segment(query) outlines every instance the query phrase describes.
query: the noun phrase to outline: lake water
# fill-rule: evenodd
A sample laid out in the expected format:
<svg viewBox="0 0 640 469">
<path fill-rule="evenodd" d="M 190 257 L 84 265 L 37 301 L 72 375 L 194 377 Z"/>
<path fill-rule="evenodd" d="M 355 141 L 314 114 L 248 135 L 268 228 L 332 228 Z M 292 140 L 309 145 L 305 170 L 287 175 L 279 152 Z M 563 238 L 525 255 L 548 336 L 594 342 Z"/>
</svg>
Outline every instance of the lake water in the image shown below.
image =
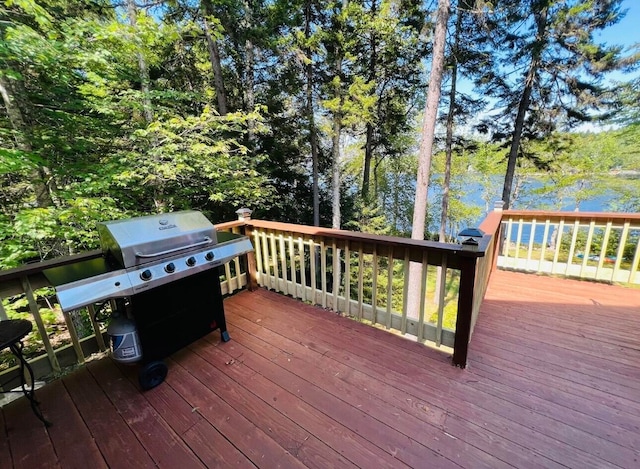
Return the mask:
<svg viewBox="0 0 640 469">
<path fill-rule="evenodd" d="M 478 227 L 487 214 L 487 205 L 489 206 L 488 210 L 493 210 L 493 202 L 501 199 L 502 192 L 503 178 L 496 176 L 483 185 L 477 182 L 471 182 L 465 185 L 465 189 L 456 191 L 453 196 L 458 197 L 465 205 L 478 207 L 481 214 L 475 219 L 471 219 L 462 223 L 457 232 L 467 227 Z M 576 197 L 569 194 L 578 194 L 578 188 L 566 190 L 567 196 L 560 202 L 551 195 L 535 195 L 535 190 L 542 188 L 542 182 L 532 179 L 521 188 L 521 197 L 512 204 L 512 209 L 533 210 L 573 211 L 576 207 Z M 601 194 L 579 202 L 579 211 L 584 212 L 595 212 L 612 211 L 611 205 L 616 199 L 617 195 L 611 191 L 606 191 Z M 439 202 L 433 203 L 440 199 L 440 187 L 432 184 L 429 191 L 429 200 L 433 207 L 432 220 L 436 220 L 429 225 L 430 232 L 437 232 L 439 228 Z M 527 244 L 531 235 L 530 225 L 525 225 L 522 233 L 521 242 Z M 535 233 L 534 242 L 542 243 L 543 227 L 538 227 Z M 512 235 L 514 241 L 517 234 L 517 229 Z"/>
</svg>

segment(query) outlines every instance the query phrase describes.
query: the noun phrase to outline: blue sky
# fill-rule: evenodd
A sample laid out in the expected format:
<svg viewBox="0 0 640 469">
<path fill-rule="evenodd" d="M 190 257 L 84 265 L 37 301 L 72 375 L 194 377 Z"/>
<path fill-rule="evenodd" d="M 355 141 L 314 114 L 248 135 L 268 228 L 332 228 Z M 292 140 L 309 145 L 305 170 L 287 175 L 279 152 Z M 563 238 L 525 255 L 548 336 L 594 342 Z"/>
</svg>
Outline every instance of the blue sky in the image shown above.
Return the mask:
<svg viewBox="0 0 640 469">
<path fill-rule="evenodd" d="M 623 10 L 628 10 L 625 17 L 617 24 L 603 31 L 598 37 L 608 44 L 619 44 L 629 46 L 640 43 L 640 0 L 624 0 L 623 5 Z"/>
<path fill-rule="evenodd" d="M 626 15 L 620 22 L 602 31 L 602 32 L 595 37 L 608 45 L 621 45 L 628 48 L 627 53 L 631 52 L 631 48 L 635 47 L 640 47 L 640 0 L 624 0 L 622 9 L 627 10 Z M 627 81 L 640 74 L 637 70 L 635 73 L 627 74 L 616 72 L 610 74 L 608 79 L 619 81 Z"/>
</svg>

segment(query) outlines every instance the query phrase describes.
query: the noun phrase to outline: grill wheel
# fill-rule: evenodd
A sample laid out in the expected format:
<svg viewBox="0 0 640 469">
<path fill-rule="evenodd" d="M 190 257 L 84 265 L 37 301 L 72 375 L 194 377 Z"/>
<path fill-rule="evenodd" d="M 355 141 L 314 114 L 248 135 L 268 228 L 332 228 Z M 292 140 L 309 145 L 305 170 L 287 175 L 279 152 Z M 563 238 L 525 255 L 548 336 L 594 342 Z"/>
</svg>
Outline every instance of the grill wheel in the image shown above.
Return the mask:
<svg viewBox="0 0 640 469">
<path fill-rule="evenodd" d="M 168 366 L 162 361 L 159 360 L 148 363 L 141 368 L 139 372 L 139 383 L 142 389 L 145 391 L 152 389 L 162 383 L 166 377 L 168 372 Z"/>
</svg>

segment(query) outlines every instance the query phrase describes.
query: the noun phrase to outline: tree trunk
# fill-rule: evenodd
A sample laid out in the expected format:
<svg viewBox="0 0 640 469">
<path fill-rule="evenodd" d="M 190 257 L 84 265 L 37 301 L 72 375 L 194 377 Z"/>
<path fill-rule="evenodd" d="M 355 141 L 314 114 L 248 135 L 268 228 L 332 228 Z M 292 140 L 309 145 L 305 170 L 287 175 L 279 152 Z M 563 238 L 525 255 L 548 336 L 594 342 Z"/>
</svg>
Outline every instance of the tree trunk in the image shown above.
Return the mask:
<svg viewBox="0 0 640 469">
<path fill-rule="evenodd" d="M 245 82 L 244 87 L 246 112 L 250 113 L 254 112 L 255 108 L 254 81 L 254 46 L 250 36 L 250 33 L 253 27 L 253 11 L 249 0 L 245 1 L 245 14 L 246 28 L 245 33 L 247 36 L 245 40 L 245 57 L 244 72 Z M 249 118 L 247 122 L 248 130 L 248 139 L 250 148 L 252 151 L 255 137 L 255 123 L 253 119 Z"/>
<path fill-rule="evenodd" d="M 332 228 L 336 229 L 340 229 L 341 222 L 340 201 L 340 146 L 342 126 L 342 109 L 344 105 L 344 97 L 342 91 L 342 85 L 340 80 L 338 80 L 334 90 L 335 96 L 340 98 L 340 104 L 339 109 L 334 112 L 332 130 Z M 342 72 L 342 65 L 343 51 L 341 50 L 342 44 L 338 44 L 335 58 L 334 69 L 335 76 L 341 78 Z M 342 11 L 346 11 L 348 4 L 348 0 L 342 0 Z"/>
<path fill-rule="evenodd" d="M 214 88 L 215 88 L 219 114 L 222 116 L 226 115 L 228 111 L 227 106 L 226 92 L 224 85 L 220 55 L 217 42 L 212 35 L 210 26 L 207 17 L 213 14 L 210 0 L 202 0 L 202 7 L 205 14 L 203 20 L 205 36 L 206 38 L 208 51 L 214 77 Z"/>
<path fill-rule="evenodd" d="M 365 149 L 363 170 L 362 191 L 362 197 L 364 204 L 368 203 L 370 194 L 370 185 L 371 163 L 373 156 L 373 141 L 374 129 L 372 123 L 367 123 L 366 128 L 366 134 Z"/>
<path fill-rule="evenodd" d="M 139 49 L 136 53 L 139 67 L 141 83 L 141 87 L 143 98 L 143 111 L 145 119 L 148 124 L 152 122 L 154 118 L 153 109 L 150 97 L 150 78 L 146 61 L 142 53 Z M 137 13 L 135 0 L 127 0 L 127 10 L 129 18 L 129 22 L 133 29 L 135 34 L 137 35 Z M 135 43 L 139 42 L 137 37 L 133 39 Z"/>
<path fill-rule="evenodd" d="M 439 242 L 446 242 L 446 230 L 448 222 L 449 199 L 451 175 L 453 133 L 456 103 L 458 56 L 459 51 L 458 46 L 464 11 L 459 1 L 454 36 L 454 41 L 451 53 L 452 58 L 451 81 L 451 85 L 449 95 L 449 106 L 446 124 L 445 159 L 444 179 L 442 191 L 441 214 L 439 233 Z M 438 292 L 440 292 L 441 284 L 446 279 L 446 272 L 443 276 L 442 266 L 438 266 L 437 270 L 435 292 L 432 301 L 436 304 L 440 301 Z"/>
<path fill-rule="evenodd" d="M 412 231 L 412 239 L 424 240 L 428 188 L 434 139 L 434 135 L 441 89 L 444 63 L 444 54 L 447 24 L 449 13 L 450 0 L 439 0 L 435 32 L 433 43 L 433 54 L 431 71 L 430 75 L 425 113 L 422 130 L 422 139 L 419 151 L 419 159 Z"/>
<path fill-rule="evenodd" d="M 372 123 L 368 122 L 366 126 L 366 134 L 362 189 L 362 197 L 365 204 L 369 202 L 371 163 L 373 156 L 373 148 L 374 128 Z M 369 64 L 369 76 L 368 78 L 370 82 L 376 79 L 377 53 L 377 42 L 375 33 L 372 27 L 369 37 L 369 44 L 371 50 Z M 370 14 L 373 21 L 377 13 L 377 4 L 376 0 L 371 0 Z"/>
<path fill-rule="evenodd" d="M 439 238 L 440 242 L 446 242 L 446 227 L 448 218 L 449 200 L 451 173 L 452 149 L 454 123 L 456 103 L 457 79 L 458 59 L 457 55 L 459 52 L 458 48 L 460 32 L 462 26 L 463 8 L 458 8 L 455 30 L 454 43 L 452 49 L 452 59 L 451 82 L 449 97 L 449 108 L 447 116 L 446 129 L 446 138 L 445 147 L 446 153 L 444 179 L 442 194 L 442 204 L 440 225 Z"/>
<path fill-rule="evenodd" d="M 314 226 L 320 226 L 319 201 L 319 166 L 317 141 L 314 112 L 313 85 L 313 73 L 312 52 L 310 47 L 306 47 L 305 53 L 308 61 L 305 65 L 306 83 L 306 108 L 309 132 L 309 139 L 312 161 L 312 178 L 313 200 L 313 220 Z M 305 6 L 305 36 L 307 45 L 311 35 L 312 11 L 312 5 L 311 0 L 307 0 Z"/>
<path fill-rule="evenodd" d="M 505 176 L 502 198 L 504 205 L 503 209 L 506 210 L 510 208 L 511 194 L 516 165 L 523 131 L 525 118 L 529 106 L 533 86 L 538 70 L 540 58 L 543 48 L 543 43 L 546 32 L 548 10 L 546 7 L 535 13 L 535 21 L 537 26 L 536 39 L 536 43 L 532 50 L 532 57 L 525 81 L 523 90 L 519 104 L 508 160 L 507 170 Z"/>
<path fill-rule="evenodd" d="M 25 152 L 32 152 L 32 148 L 29 142 L 25 137 L 26 127 L 22 112 L 17 104 L 14 91 L 11 83 L 0 74 L 0 91 L 11 126 L 12 126 L 14 138 L 18 149 Z M 49 185 L 53 178 L 48 168 L 44 166 L 40 166 L 31 172 L 30 176 L 30 180 L 33 190 L 37 207 L 45 207 L 53 205 L 53 202 Z"/>
<path fill-rule="evenodd" d="M 341 222 L 340 201 L 340 148 L 341 126 L 341 117 L 335 114 L 333 124 L 332 149 L 332 228 L 336 229 L 340 229 Z"/>
<path fill-rule="evenodd" d="M 419 164 L 417 177 L 413 219 L 412 224 L 412 239 L 424 240 L 428 189 L 434 140 L 434 135 L 440 97 L 444 63 L 446 34 L 450 5 L 450 0 L 438 0 L 438 6 L 436 24 L 433 42 L 433 50 L 431 70 L 428 88 L 426 107 L 422 130 L 422 139 L 419 151 Z M 422 264 L 412 262 L 410 266 L 408 304 L 408 313 L 409 317 L 418 319 L 420 312 L 420 297 L 422 290 L 421 280 L 422 272 Z"/>
</svg>

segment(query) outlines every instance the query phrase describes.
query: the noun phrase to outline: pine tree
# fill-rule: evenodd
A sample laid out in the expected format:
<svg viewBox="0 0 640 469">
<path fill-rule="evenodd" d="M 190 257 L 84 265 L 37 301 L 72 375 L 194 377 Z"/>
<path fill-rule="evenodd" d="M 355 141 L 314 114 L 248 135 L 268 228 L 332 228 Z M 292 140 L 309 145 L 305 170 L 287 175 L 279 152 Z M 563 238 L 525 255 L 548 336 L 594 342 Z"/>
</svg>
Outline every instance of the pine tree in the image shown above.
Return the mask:
<svg viewBox="0 0 640 469">
<path fill-rule="evenodd" d="M 495 60 L 494 67 L 482 78 L 485 93 L 497 100 L 500 114 L 490 117 L 492 123 L 485 123 L 487 127 L 492 127 L 496 138 L 508 138 L 510 149 L 502 197 L 507 209 L 510 205 L 516 162 L 522 155 L 522 142 L 548 135 L 557 128 L 569 128 L 575 124 L 600 118 L 605 104 L 605 91 L 600 82 L 606 73 L 619 68 L 626 63 L 620 56 L 621 47 L 598 44 L 594 36 L 596 32 L 617 22 L 622 17 L 621 0 L 529 0 L 525 2 L 498 2 L 487 21 L 492 40 L 492 54 Z"/>
</svg>

